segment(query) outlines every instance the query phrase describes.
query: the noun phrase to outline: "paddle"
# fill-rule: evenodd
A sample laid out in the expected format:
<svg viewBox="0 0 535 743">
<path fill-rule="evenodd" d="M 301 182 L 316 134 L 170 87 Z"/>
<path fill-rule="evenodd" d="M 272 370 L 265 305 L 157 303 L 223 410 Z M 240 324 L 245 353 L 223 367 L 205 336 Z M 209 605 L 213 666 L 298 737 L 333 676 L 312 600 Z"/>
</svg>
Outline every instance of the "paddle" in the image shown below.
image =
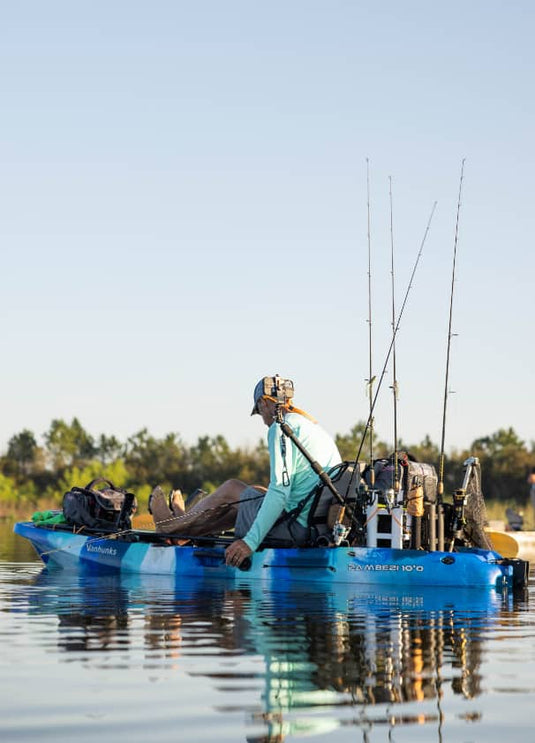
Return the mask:
<svg viewBox="0 0 535 743">
<path fill-rule="evenodd" d="M 499 531 L 485 530 L 493 546 L 494 550 L 504 557 L 507 558 L 513 558 L 517 557 L 519 550 L 519 546 L 517 540 L 511 534 Z"/>
</svg>

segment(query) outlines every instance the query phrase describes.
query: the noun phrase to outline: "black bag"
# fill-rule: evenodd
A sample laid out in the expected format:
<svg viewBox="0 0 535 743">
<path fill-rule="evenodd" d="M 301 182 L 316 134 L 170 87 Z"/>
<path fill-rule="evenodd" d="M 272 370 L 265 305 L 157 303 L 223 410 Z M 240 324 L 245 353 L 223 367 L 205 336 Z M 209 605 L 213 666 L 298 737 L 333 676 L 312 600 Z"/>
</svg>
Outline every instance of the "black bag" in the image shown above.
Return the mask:
<svg viewBox="0 0 535 743">
<path fill-rule="evenodd" d="M 398 478 L 405 495 L 416 485 L 423 486 L 424 503 L 436 503 L 437 495 L 438 477 L 434 466 L 414 461 L 401 453 L 398 460 Z M 393 487 L 394 481 L 394 465 L 392 457 L 374 461 L 374 489 L 384 492 Z M 370 467 L 368 466 L 364 473 L 366 484 L 371 487 Z"/>
<path fill-rule="evenodd" d="M 128 530 L 132 528 L 131 517 L 137 507 L 135 495 L 116 487 L 108 480 L 101 478 L 93 479 L 85 488 L 74 487 L 63 495 L 63 514 L 69 524 L 79 527 L 85 527 L 108 532 Z M 99 490 L 95 487 L 100 482 L 108 487 Z"/>
</svg>

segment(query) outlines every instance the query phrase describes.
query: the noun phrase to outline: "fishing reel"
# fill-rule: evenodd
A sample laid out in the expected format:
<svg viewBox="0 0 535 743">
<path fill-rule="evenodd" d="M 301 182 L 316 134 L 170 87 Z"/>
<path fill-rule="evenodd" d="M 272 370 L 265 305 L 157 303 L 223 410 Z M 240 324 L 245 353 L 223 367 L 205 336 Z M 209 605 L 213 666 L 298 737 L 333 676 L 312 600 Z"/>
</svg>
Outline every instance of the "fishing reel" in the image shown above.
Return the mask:
<svg viewBox="0 0 535 743">
<path fill-rule="evenodd" d="M 453 494 L 453 539 L 462 537 L 463 527 L 465 522 L 466 491 L 462 488 L 457 490 Z"/>
<path fill-rule="evenodd" d="M 335 546 L 349 546 L 349 542 L 347 540 L 350 530 L 351 529 L 340 522 L 338 522 L 333 526 L 332 533 L 332 541 Z"/>
</svg>

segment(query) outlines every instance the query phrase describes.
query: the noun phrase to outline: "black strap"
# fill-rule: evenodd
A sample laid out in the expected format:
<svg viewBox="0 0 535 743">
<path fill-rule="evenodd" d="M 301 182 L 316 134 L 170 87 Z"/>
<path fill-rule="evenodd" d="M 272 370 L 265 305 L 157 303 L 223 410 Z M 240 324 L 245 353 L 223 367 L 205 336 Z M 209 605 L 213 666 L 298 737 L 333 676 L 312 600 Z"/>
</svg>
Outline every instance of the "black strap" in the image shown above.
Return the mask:
<svg viewBox="0 0 535 743">
<path fill-rule="evenodd" d="M 123 520 L 127 519 L 129 527 L 131 526 L 130 518 L 131 512 L 132 514 L 135 499 L 135 495 L 130 492 L 126 492 L 120 513 L 117 520 L 117 525 L 122 525 Z"/>
<path fill-rule="evenodd" d="M 114 490 L 118 490 L 113 484 L 112 482 L 104 478 L 100 477 L 93 479 L 86 487 L 86 489 L 90 490 L 95 489 L 95 484 L 98 483 L 103 483 L 110 487 L 110 488 Z M 119 493 L 124 491 L 121 491 L 119 488 Z"/>
</svg>

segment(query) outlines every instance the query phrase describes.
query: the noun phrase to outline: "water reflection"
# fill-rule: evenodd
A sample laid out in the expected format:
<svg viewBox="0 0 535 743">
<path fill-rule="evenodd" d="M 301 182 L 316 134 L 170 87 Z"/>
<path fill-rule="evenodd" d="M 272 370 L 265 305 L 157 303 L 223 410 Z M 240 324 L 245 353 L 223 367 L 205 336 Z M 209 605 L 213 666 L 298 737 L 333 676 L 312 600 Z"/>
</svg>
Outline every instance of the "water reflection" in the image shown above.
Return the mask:
<svg viewBox="0 0 535 743">
<path fill-rule="evenodd" d="M 238 704 L 236 692 L 255 691 L 246 705 L 248 740 L 273 743 L 291 735 L 319 734 L 343 725 L 359 726 L 365 737 L 367 724 L 389 725 L 432 723 L 439 729 L 443 722 L 441 702 L 446 692 L 471 701 L 482 693 L 481 669 L 487 631 L 506 618 L 509 622 L 514 598 L 490 592 L 473 590 L 447 592 L 420 590 L 410 595 L 384 589 L 359 591 L 338 585 L 336 592 L 315 591 L 311 588 L 267 592 L 262 585 L 251 587 L 182 581 L 178 586 L 172 578 L 109 575 L 103 576 L 44 571 L 22 582 L 21 589 L 12 595 L 10 610 L 57 616 L 57 648 L 65 662 L 95 663 L 101 668 L 142 666 L 154 675 L 178 668 L 191 676 L 202 676 L 218 689 L 227 692 L 228 702 L 218 708 L 222 713 L 244 708 L 243 694 Z M 477 710 L 466 713 L 477 719 Z"/>
</svg>

